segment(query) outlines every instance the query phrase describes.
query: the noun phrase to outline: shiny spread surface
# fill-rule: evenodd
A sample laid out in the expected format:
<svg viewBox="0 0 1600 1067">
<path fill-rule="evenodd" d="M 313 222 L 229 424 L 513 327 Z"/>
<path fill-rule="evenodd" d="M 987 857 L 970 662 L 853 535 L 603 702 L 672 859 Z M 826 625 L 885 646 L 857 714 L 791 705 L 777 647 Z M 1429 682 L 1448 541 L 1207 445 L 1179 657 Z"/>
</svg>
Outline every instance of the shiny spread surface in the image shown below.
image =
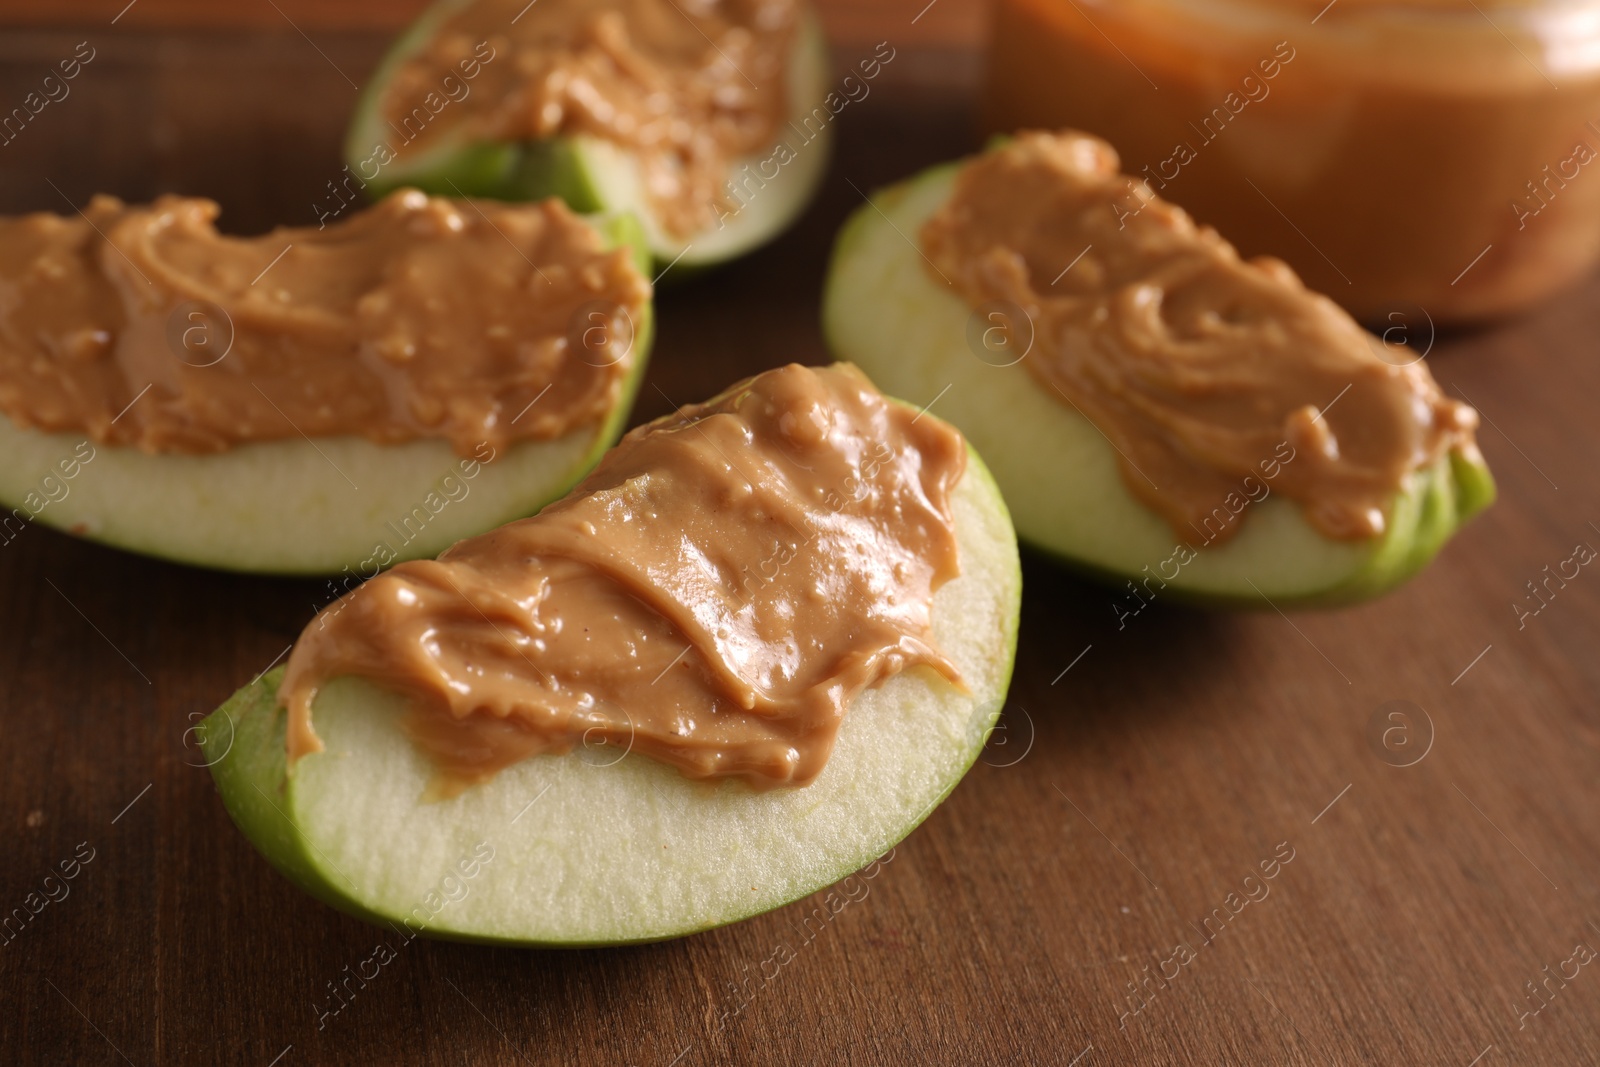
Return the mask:
<svg viewBox="0 0 1600 1067">
<path fill-rule="evenodd" d="M 358 675 L 409 698 L 408 731 L 441 771 L 441 789 L 451 793 L 527 756 L 579 749 L 606 764 L 630 752 L 665 762 L 691 778 L 739 778 L 758 788 L 806 784 L 822 772 L 842 717 L 860 691 L 918 664 L 960 681 L 931 636 L 931 594 L 960 569 L 949 495 L 965 471 L 965 442 L 952 428 L 884 399 L 853 366 L 808 369 L 792 365 L 742 382 L 716 398 L 633 430 L 571 495 L 537 515 L 459 543 L 436 560 L 402 563 L 335 602 L 308 626 L 290 657 L 280 697 L 290 712 L 289 759 L 320 749 L 310 712 L 320 686 L 341 675 Z"/>
<path fill-rule="evenodd" d="M 921 230 L 922 245 L 932 265 L 980 311 L 1006 301 L 1026 314 L 1008 328 L 1033 330 L 1033 348 L 1022 360 L 1046 391 L 1089 418 L 1115 446 L 1126 486 L 1192 543 L 1229 534 L 1244 514 L 1223 505 L 1231 494 L 1240 498 L 1271 469 L 1271 488 L 1298 502 L 1311 523 L 1327 537 L 1361 540 L 1384 532 L 1385 510 L 1407 476 L 1453 448 L 1472 449 L 1477 416 L 1470 407 L 1445 397 L 1410 349 L 1388 350 L 1327 299 L 1306 289 L 1288 267 L 1274 259 L 1243 260 L 1214 230 L 1198 226 L 1176 206 L 1133 192 L 1110 145 L 1089 135 L 1028 133 L 962 166 L 950 198 Z"/>
<path fill-rule="evenodd" d="M 207 453 L 252 441 L 356 434 L 380 443 L 444 437 L 463 455 L 481 444 L 553 438 L 603 417 L 614 405 L 633 361 L 632 334 L 649 302 L 650 286 L 624 249 L 605 251 L 601 235 L 557 202 L 517 206 L 449 201 L 404 190 L 344 222 L 321 229 L 281 229 L 250 239 L 218 234 L 216 203 L 168 196 L 142 207 L 99 196 L 78 216 L 38 214 L 0 220 L 0 411 L 21 427 L 86 433 L 98 443 L 135 446 L 149 452 Z"/>
<path fill-rule="evenodd" d="M 1376 328 L 1408 332 L 1416 348 L 1426 347 L 1432 323 L 1480 320 L 1524 308 L 1587 274 L 1600 256 L 1600 184 L 1591 175 L 1600 146 L 1600 20 L 1594 0 L 1194 0 L 995 0 L 984 110 L 989 130 L 1074 127 L 1105 137 L 1118 149 L 1126 170 L 1225 235 L 1244 253 L 1282 255 L 1306 281 Z"/>
<path fill-rule="evenodd" d="M 635 151 L 642 164 L 646 191 L 664 227 L 680 237 L 712 224 L 725 200 L 729 161 L 767 147 L 787 111 L 786 71 L 798 10 L 797 0 L 543 0 L 475 0 L 447 18 L 427 45 L 400 64 L 380 110 L 390 129 L 410 139 L 399 152 L 401 159 L 447 142 L 541 140 L 562 135 L 591 135 Z M 464 97 L 452 98 L 448 87 L 459 84 L 463 62 L 479 73 Z"/>
</svg>

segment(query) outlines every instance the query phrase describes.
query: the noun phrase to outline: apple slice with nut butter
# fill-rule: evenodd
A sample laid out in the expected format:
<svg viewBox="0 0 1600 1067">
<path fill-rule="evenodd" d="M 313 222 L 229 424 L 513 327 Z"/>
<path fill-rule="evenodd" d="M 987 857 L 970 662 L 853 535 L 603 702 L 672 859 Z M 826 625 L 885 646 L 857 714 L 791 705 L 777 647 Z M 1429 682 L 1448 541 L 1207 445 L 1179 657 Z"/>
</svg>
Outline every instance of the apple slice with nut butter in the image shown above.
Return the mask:
<svg viewBox="0 0 1600 1067">
<path fill-rule="evenodd" d="M 850 219 L 837 240 L 824 297 L 824 329 L 836 358 L 855 362 L 896 395 L 917 398 L 961 428 L 986 456 L 1026 542 L 1138 592 L 1238 605 L 1337 603 L 1378 595 L 1424 567 L 1459 526 L 1494 499 L 1494 483 L 1474 443 L 1475 411 L 1443 395 L 1413 350 L 1381 343 L 1275 259 L 1242 260 L 1225 240 L 1119 171 L 1116 153 L 1096 137 L 1070 132 L 1022 134 L 968 160 L 940 166 L 880 193 Z"/>
<path fill-rule="evenodd" d="M 909 833 L 956 784 L 977 756 L 1004 702 L 1014 655 L 1021 589 L 1016 544 L 1004 504 L 981 462 L 949 425 L 880 394 L 858 370 L 837 366 L 772 370 L 628 434 L 581 485 L 538 515 L 459 543 L 435 560 L 403 563 L 332 604 L 308 625 L 285 665 L 244 688 L 203 723 L 202 742 L 225 805 L 240 828 L 273 865 L 312 894 L 354 915 L 455 939 L 548 945 L 607 944 L 668 938 L 731 922 L 803 897 L 869 864 Z M 459 899 L 435 909 L 435 885 L 481 846 L 492 856 Z"/>
<path fill-rule="evenodd" d="M 212 201 L 167 197 L 143 208 L 99 196 L 78 216 L 39 214 L 0 220 L 0 478 L 0 541 L 16 539 L 30 519 L 128 550 L 224 569 L 281 573 L 346 573 L 355 581 L 399 560 L 428 556 L 461 538 L 535 511 L 576 483 L 620 433 L 647 358 L 653 321 L 641 234 L 628 217 L 580 218 L 556 200 L 523 206 L 430 198 L 413 189 L 325 228 L 281 229 L 251 239 L 219 235 Z"/>
<path fill-rule="evenodd" d="M 838 94 L 828 93 L 829 58 L 826 40 L 810 6 L 798 0 L 702 6 L 655 0 L 439 0 L 397 41 L 362 95 L 346 144 L 348 190 L 353 183 L 375 197 L 398 186 L 415 186 L 435 193 L 515 200 L 560 196 L 578 211 L 626 212 L 640 219 L 659 265 L 710 266 L 745 254 L 782 233 L 807 206 L 826 169 Z"/>
</svg>

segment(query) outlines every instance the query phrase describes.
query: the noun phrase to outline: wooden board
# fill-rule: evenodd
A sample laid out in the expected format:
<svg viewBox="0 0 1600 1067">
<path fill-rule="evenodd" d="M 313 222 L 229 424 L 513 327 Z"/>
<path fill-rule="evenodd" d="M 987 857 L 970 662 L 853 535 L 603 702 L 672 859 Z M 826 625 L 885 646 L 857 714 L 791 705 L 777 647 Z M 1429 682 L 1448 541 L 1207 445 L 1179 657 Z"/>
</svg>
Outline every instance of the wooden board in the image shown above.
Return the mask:
<svg viewBox="0 0 1600 1067">
<path fill-rule="evenodd" d="M 428 6 L 430 0 L 135 0 L 9 0 L 0 11 L 0 24 L 23 26 L 76 26 L 91 29 L 115 25 L 131 30 L 162 28 L 192 29 L 196 27 L 238 28 L 301 34 L 318 38 L 327 31 L 360 30 L 398 31 Z M 924 45 L 973 44 L 982 31 L 983 3 L 975 0 L 813 0 L 831 39 L 844 44 L 876 43 L 889 31 L 899 41 Z"/>
<path fill-rule="evenodd" d="M 1600 394 L 1600 284 L 1591 283 L 1521 322 L 1438 340 L 1432 364 L 1445 387 L 1478 403 L 1503 498 L 1415 582 L 1379 603 L 1333 613 L 1217 615 L 1156 602 L 1118 630 L 1111 594 L 1030 556 L 1018 669 L 1004 724 L 978 768 L 841 913 L 807 927 L 816 898 L 730 928 L 667 944 L 607 951 L 535 952 L 407 942 L 314 903 L 269 869 L 231 825 L 185 731 L 282 653 L 327 594 L 317 582 L 244 578 L 161 564 L 30 527 L 0 551 L 0 909 L 23 908 L 61 862 L 92 854 L 21 929 L 0 938 L 0 1063 L 11 1064 L 819 1064 L 1592 1064 L 1600 1061 L 1600 965 L 1577 966 L 1575 945 L 1600 946 L 1600 657 L 1600 576 L 1583 571 L 1520 629 L 1513 605 L 1580 542 L 1600 547 L 1593 397 Z M 0 152 L 0 211 L 67 210 L 96 190 L 145 199 L 165 189 L 220 197 L 233 231 L 314 220 L 353 95 L 381 51 L 380 36 L 118 29 L 6 32 L 0 39 L 0 104 L 18 98 L 87 35 L 98 52 L 71 90 Z M 649 418 L 769 365 L 825 360 L 815 308 L 831 235 L 865 190 L 972 147 L 973 55 L 906 46 L 867 97 L 839 117 L 839 152 L 822 197 L 795 232 L 738 267 L 662 293 L 658 349 L 636 418 Z M 1397 732 L 1369 741 L 1372 718 L 1394 700 L 1414 703 L 1409 733 Z M 374 948 L 386 940 L 397 957 L 374 972 Z"/>
</svg>

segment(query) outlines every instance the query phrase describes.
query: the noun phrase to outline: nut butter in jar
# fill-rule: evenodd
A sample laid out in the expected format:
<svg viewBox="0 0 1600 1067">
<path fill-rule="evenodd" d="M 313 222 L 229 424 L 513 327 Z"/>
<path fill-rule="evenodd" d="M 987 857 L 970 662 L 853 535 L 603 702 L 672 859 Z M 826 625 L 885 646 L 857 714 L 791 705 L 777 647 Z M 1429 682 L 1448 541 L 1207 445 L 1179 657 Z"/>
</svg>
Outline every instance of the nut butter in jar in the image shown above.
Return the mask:
<svg viewBox="0 0 1600 1067">
<path fill-rule="evenodd" d="M 1577 280 L 1600 258 L 1600 0 L 995 0 L 984 118 L 991 131 L 1071 126 L 1106 137 L 1121 153 L 1123 169 L 1218 230 L 1246 255 L 1270 254 L 1287 260 L 1307 281 L 1371 324 L 1469 322 L 1517 312 Z"/>
</svg>

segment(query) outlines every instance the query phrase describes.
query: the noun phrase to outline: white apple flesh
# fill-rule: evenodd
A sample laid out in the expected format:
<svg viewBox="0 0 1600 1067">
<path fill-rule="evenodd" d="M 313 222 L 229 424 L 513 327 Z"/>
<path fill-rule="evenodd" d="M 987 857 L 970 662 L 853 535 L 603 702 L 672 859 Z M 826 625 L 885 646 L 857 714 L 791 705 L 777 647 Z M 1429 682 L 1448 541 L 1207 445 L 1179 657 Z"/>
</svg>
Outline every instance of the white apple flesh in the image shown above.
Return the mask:
<svg viewBox="0 0 1600 1067">
<path fill-rule="evenodd" d="M 904 838 L 950 792 L 979 754 L 1005 699 L 1014 657 L 1021 583 L 1014 532 L 994 482 L 974 453 L 952 497 L 962 573 L 935 592 L 932 618 L 937 643 L 960 671 L 966 692 L 927 668 L 912 669 L 862 693 L 846 713 L 832 755 L 818 779 L 804 787 L 756 792 L 741 782 L 701 783 L 622 747 L 600 745 L 526 759 L 450 800 L 425 800 L 434 768 L 401 730 L 404 701 L 361 679 L 338 678 L 317 696 L 311 716 L 325 750 L 304 756 L 286 773 L 286 713 L 276 702 L 282 667 L 240 691 L 204 722 L 202 743 L 224 803 L 238 826 L 275 867 L 313 895 L 351 914 L 436 937 L 529 945 L 594 945 L 660 940 L 726 924 L 797 900 L 862 868 Z"/>
<path fill-rule="evenodd" d="M 1315 530 L 1292 501 L 1275 494 L 1249 506 L 1233 539 L 1204 548 L 1186 565 L 1174 562 L 1180 540 L 1167 523 L 1128 491 L 1113 446 L 1093 424 L 1040 384 L 1023 362 L 980 358 L 969 341 L 974 309 L 933 277 L 914 242 L 924 221 L 948 199 L 959 164 L 946 164 L 880 192 L 852 216 L 838 236 L 824 293 L 823 328 L 835 357 L 859 365 L 885 391 L 923 403 L 937 400 L 935 411 L 963 432 L 985 456 L 1013 514 L 1021 539 L 1119 585 L 1156 575 L 1151 585 L 1164 595 L 1217 604 L 1328 604 L 1381 594 L 1427 564 L 1457 527 L 1494 499 L 1493 479 L 1482 464 L 1452 454 L 1413 474 L 1390 506 L 1386 534 L 1365 542 L 1332 541 Z"/>
<path fill-rule="evenodd" d="M 813 12 L 803 13 L 787 69 L 788 122 L 774 134 L 773 145 L 729 163 L 724 184 L 733 194 L 714 224 L 692 234 L 674 234 L 661 225 L 646 193 L 641 166 L 629 149 L 603 138 L 575 134 L 538 142 L 476 142 L 448 132 L 425 152 L 403 154 L 378 167 L 382 146 L 392 147 L 399 135 L 382 118 L 381 106 L 389 85 L 405 59 L 429 43 L 445 19 L 471 0 L 442 0 L 429 8 L 393 46 L 364 91 L 346 140 L 345 154 L 352 174 L 363 176 L 367 194 L 375 198 L 407 185 L 438 195 L 523 200 L 560 196 L 576 211 L 629 213 L 642 221 L 649 248 L 660 267 L 675 263 L 677 275 L 690 268 L 706 267 L 741 256 L 770 241 L 790 226 L 809 204 L 825 172 L 833 139 L 832 112 L 824 106 L 829 91 L 830 63 L 827 41 Z"/>
<path fill-rule="evenodd" d="M 530 441 L 459 457 L 440 439 L 383 446 L 358 437 L 300 438 L 245 444 L 215 455 L 149 454 L 136 448 L 93 444 L 80 433 L 45 433 L 21 427 L 0 414 L 0 496 L 0 527 L 6 541 L 20 535 L 29 520 L 123 549 L 199 566 L 246 572 L 313 575 L 347 573 L 356 581 L 398 560 L 432 557 L 456 541 L 535 512 L 578 482 L 621 434 L 649 356 L 654 314 L 648 306 L 632 337 L 630 372 L 608 417 L 550 441 Z M 591 220 L 611 244 L 632 247 L 643 271 L 648 266 L 636 220 L 623 216 Z"/>
</svg>

